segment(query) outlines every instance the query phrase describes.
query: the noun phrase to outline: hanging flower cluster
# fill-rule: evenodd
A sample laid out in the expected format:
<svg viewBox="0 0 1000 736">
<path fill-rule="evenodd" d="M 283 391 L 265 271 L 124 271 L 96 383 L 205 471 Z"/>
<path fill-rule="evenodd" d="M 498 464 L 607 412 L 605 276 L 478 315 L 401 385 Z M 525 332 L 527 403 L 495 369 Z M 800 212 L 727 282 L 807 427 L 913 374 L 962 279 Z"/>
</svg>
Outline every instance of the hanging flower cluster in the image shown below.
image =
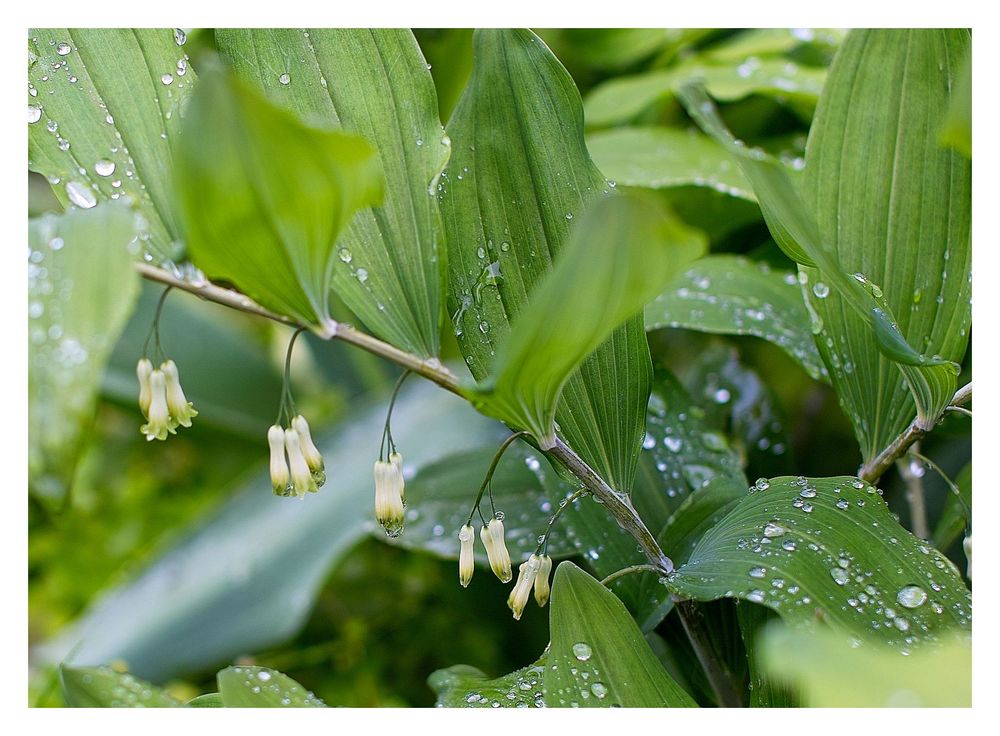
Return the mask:
<svg viewBox="0 0 1000 736">
<path fill-rule="evenodd" d="M 301 414 L 292 419 L 290 428 L 283 428 L 277 424 L 270 426 L 267 436 L 270 452 L 270 474 L 274 493 L 279 496 L 297 496 L 301 499 L 309 492 L 315 493 L 326 481 L 324 460 L 312 440 L 307 421 Z"/>
</svg>

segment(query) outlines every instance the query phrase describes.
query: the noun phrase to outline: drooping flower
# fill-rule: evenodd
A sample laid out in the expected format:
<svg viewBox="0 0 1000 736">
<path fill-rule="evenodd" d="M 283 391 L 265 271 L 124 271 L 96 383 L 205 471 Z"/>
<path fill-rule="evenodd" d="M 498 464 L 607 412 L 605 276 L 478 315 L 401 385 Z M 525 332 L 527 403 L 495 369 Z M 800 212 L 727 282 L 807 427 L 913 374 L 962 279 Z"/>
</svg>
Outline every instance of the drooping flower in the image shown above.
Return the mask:
<svg viewBox="0 0 1000 736">
<path fill-rule="evenodd" d="M 377 460 L 374 465 L 375 497 L 375 514 L 378 521 L 389 537 L 398 537 L 402 532 L 404 521 L 404 505 L 402 496 L 403 484 L 402 475 L 399 468 L 394 463 Z"/>
<path fill-rule="evenodd" d="M 505 544 L 503 523 L 499 518 L 492 518 L 480 529 L 480 535 L 486 549 L 491 568 L 495 575 L 504 583 L 509 582 L 512 577 L 511 560 Z"/>
<path fill-rule="evenodd" d="M 318 487 L 303 454 L 298 432 L 293 429 L 284 429 L 284 441 L 293 491 L 301 499 L 309 492 L 318 492 Z"/>
<path fill-rule="evenodd" d="M 405 505 L 405 480 L 403 476 L 403 460 L 401 454 L 397 452 L 392 452 L 389 456 L 389 462 L 395 466 L 399 473 L 399 489 L 400 497 Z"/>
<path fill-rule="evenodd" d="M 273 490 L 276 495 L 281 496 L 291 495 L 290 475 L 285 453 L 284 429 L 278 425 L 274 425 L 269 428 L 267 436 L 270 452 L 270 472 Z"/>
<path fill-rule="evenodd" d="M 459 576 L 461 587 L 467 587 L 471 581 L 475 569 L 474 550 L 475 531 L 471 525 L 464 525 L 459 532 L 460 549 L 459 570 Z"/>
<path fill-rule="evenodd" d="M 291 426 L 298 434 L 302 453 L 316 483 L 317 487 L 322 487 L 326 481 L 325 466 L 322 455 L 312 440 L 309 426 L 305 418 L 300 414 L 292 419 Z"/>
<path fill-rule="evenodd" d="M 539 567 L 534 582 L 534 596 L 537 603 L 540 607 L 544 607 L 549 599 L 550 593 L 549 575 L 552 568 L 552 559 L 547 555 L 542 555 L 539 559 Z"/>
<path fill-rule="evenodd" d="M 972 542 L 971 533 L 963 538 L 963 550 L 967 558 L 967 578 L 971 581 L 971 568 Z"/>
<path fill-rule="evenodd" d="M 166 440 L 168 433 L 176 434 L 176 424 L 171 417 L 167 403 L 165 376 L 161 370 L 153 370 L 149 376 L 150 388 L 150 403 L 147 418 L 147 423 L 141 426 L 140 431 L 145 434 L 148 441 L 155 439 Z"/>
<path fill-rule="evenodd" d="M 538 574 L 541 564 L 539 557 L 533 554 L 526 561 L 519 566 L 519 572 L 517 580 L 508 598 L 507 605 L 512 609 L 514 620 L 520 620 Z"/>
<path fill-rule="evenodd" d="M 153 368 L 151 361 L 146 358 L 141 358 L 137 364 L 136 371 L 139 384 L 139 405 L 144 417 L 148 418 L 152 394 L 151 393 L 150 378 Z"/>
<path fill-rule="evenodd" d="M 177 368 L 173 360 L 168 360 L 161 364 L 160 368 L 165 378 L 167 406 L 175 423 L 185 427 L 190 427 L 192 418 L 198 415 L 191 402 L 187 400 L 181 387 Z"/>
</svg>

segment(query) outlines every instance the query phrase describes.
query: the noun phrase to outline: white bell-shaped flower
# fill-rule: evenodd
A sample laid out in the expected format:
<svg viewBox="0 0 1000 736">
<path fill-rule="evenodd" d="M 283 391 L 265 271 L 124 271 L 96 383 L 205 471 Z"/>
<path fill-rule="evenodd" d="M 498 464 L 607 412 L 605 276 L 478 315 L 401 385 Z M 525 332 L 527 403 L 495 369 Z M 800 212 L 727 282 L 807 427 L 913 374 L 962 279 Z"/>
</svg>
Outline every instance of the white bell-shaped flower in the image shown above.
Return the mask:
<svg viewBox="0 0 1000 736">
<path fill-rule="evenodd" d="M 475 533 L 474 528 L 470 525 L 464 525 L 459 532 L 460 549 L 459 568 L 459 576 L 461 587 L 467 587 L 471 581 L 475 569 L 474 550 Z"/>
<path fill-rule="evenodd" d="M 309 492 L 317 492 L 318 488 L 306 461 L 301 448 L 299 434 L 293 429 L 285 429 L 284 434 L 284 441 L 292 487 L 295 494 L 301 499 Z"/>
<path fill-rule="evenodd" d="M 162 364 L 160 369 L 165 377 L 167 405 L 173 420 L 178 424 L 185 427 L 190 427 L 192 418 L 199 413 L 194 409 L 193 404 L 187 400 L 181 387 L 177 368 L 173 360 L 167 360 Z"/>
<path fill-rule="evenodd" d="M 544 607 L 547 603 L 550 595 L 550 590 L 549 577 L 553 563 L 551 558 L 547 555 L 542 555 L 539 559 L 539 567 L 534 582 L 534 596 L 537 603 L 540 607 Z"/>
<path fill-rule="evenodd" d="M 297 415 L 291 422 L 291 426 L 298 434 L 302 453 L 318 487 L 322 486 L 326 480 L 324 459 L 312 440 L 309 426 L 305 418 L 301 415 Z"/>
<path fill-rule="evenodd" d="M 504 527 L 502 521 L 497 518 L 492 518 L 480 529 L 480 535 L 487 552 L 492 571 L 504 583 L 509 582 L 512 577 L 511 561 L 504 539 Z"/>
<path fill-rule="evenodd" d="M 374 465 L 375 497 L 375 514 L 378 521 L 389 537 L 397 537 L 401 534 L 404 523 L 404 506 L 402 497 L 403 481 L 400 469 L 394 463 L 377 460 Z"/>
<path fill-rule="evenodd" d="M 139 386 L 139 405 L 144 417 L 148 418 L 152 394 L 150 383 L 150 378 L 153 368 L 151 361 L 146 358 L 143 358 L 138 361 L 136 370 Z"/>
<path fill-rule="evenodd" d="M 389 456 L 389 462 L 395 466 L 399 473 L 399 487 L 400 497 L 405 507 L 405 480 L 403 476 L 403 460 L 401 454 L 397 452 L 392 452 Z"/>
<path fill-rule="evenodd" d="M 515 620 L 519 620 L 523 612 L 530 595 L 541 565 L 540 558 L 533 554 L 519 566 L 519 572 L 517 580 L 508 598 L 507 604 L 512 611 Z"/>
<path fill-rule="evenodd" d="M 170 414 L 167 403 L 165 376 L 161 370 L 153 370 L 150 375 L 150 402 L 147 423 L 141 426 L 140 431 L 145 434 L 148 441 L 155 439 L 166 440 L 169 433 L 175 433 L 176 425 Z"/>
<path fill-rule="evenodd" d="M 291 494 L 290 476 L 285 451 L 284 429 L 278 425 L 274 425 L 269 428 L 267 436 L 270 453 L 270 462 L 269 466 L 273 490 L 276 495 L 287 496 Z"/>
</svg>

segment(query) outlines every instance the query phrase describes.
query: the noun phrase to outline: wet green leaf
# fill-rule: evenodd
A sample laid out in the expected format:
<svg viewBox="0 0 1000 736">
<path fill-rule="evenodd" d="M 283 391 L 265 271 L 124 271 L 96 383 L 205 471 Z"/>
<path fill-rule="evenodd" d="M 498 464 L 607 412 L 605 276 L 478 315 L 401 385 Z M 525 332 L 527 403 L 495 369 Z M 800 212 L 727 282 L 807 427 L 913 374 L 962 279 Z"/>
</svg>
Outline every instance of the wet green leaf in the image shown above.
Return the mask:
<svg viewBox="0 0 1000 736">
<path fill-rule="evenodd" d="M 551 641 L 544 674 L 546 704 L 551 707 L 691 707 L 696 704 L 687 693 L 670 677 L 644 639 L 641 632 L 619 599 L 596 580 L 570 562 L 563 562 L 557 567 L 552 592 L 550 620 Z"/>
<path fill-rule="evenodd" d="M 699 260 L 679 277 L 645 309 L 646 328 L 677 327 L 719 334 L 753 335 L 778 345 L 795 360 L 814 378 L 826 377 L 826 373 L 810 329 L 810 319 L 803 300 L 801 289 L 794 273 L 770 268 L 767 264 L 753 261 L 741 256 L 713 255 Z"/>
<path fill-rule="evenodd" d="M 210 278 L 229 282 L 265 306 L 320 331 L 330 330 L 329 285 L 337 263 L 336 240 L 357 210 L 375 203 L 381 196 L 381 176 L 374 150 L 361 137 L 307 126 L 297 116 L 268 102 L 259 92 L 218 68 L 205 73 L 188 107 L 175 161 L 176 182 L 190 257 Z"/>
<path fill-rule="evenodd" d="M 123 197 L 131 199 L 146 220 L 139 254 L 156 263 L 179 258 L 182 252 L 178 206 L 171 182 L 170 159 L 181 125 L 181 115 L 197 79 L 183 46 L 177 44 L 172 29 L 89 28 L 85 29 L 31 29 L 28 42 L 29 169 L 47 176 L 60 202 L 84 207 Z"/>
<path fill-rule="evenodd" d="M 943 638 L 940 644 L 921 648 L 904 658 L 891 648 L 867 643 L 859 647 L 856 641 L 828 630 L 798 629 L 776 625 L 764 630 L 761 647 L 767 671 L 794 686 L 801 695 L 805 706 L 820 708 L 872 708 L 887 707 L 920 708 L 934 707 L 967 708 L 972 705 L 972 655 L 971 638 L 964 634 L 954 634 Z"/>
<path fill-rule="evenodd" d="M 798 701 L 791 691 L 770 675 L 765 669 L 761 649 L 762 642 L 759 635 L 768 622 L 777 619 L 777 615 L 765 607 L 743 601 L 736 601 L 736 608 L 739 625 L 747 655 L 749 682 L 749 707 L 785 708 L 798 706 Z"/>
<path fill-rule="evenodd" d="M 692 185 L 709 188 L 730 196 L 755 201 L 752 190 L 733 159 L 723 147 L 708 137 L 696 132 L 663 127 L 623 127 L 592 133 L 587 136 L 587 144 L 595 163 L 606 176 L 617 184 L 658 189 Z"/>
<path fill-rule="evenodd" d="M 446 257 L 436 194 L 437 178 L 449 156 L 449 142 L 439 121 L 434 81 L 413 34 L 407 29 L 230 29 L 217 31 L 218 45 L 240 76 L 266 91 L 269 99 L 313 125 L 345 129 L 362 137 L 376 150 L 384 177 L 384 200 L 358 213 L 341 235 L 330 272 L 333 289 L 373 333 L 399 347 L 429 357 L 437 356 L 443 311 Z M 275 160 L 287 160 L 287 153 L 280 152 Z M 274 145 L 286 146 L 284 139 Z"/>
<path fill-rule="evenodd" d="M 971 627 L 971 596 L 954 566 L 946 557 L 899 525 L 875 488 L 855 478 L 845 477 L 815 479 L 784 477 L 763 481 L 699 541 L 688 561 L 669 577 L 669 587 L 680 595 L 701 600 L 734 597 L 769 607 L 790 623 L 822 620 L 859 638 L 880 642 L 905 652 L 922 643 L 938 639 L 951 631 Z"/>
<path fill-rule="evenodd" d="M 949 106 L 941 133 L 941 141 L 946 145 L 950 146 L 971 159 L 972 155 L 972 82 L 971 47 L 966 53 L 965 60 L 957 77 L 953 82 L 954 86 L 951 95 L 951 102 Z"/>
<path fill-rule="evenodd" d="M 28 306 L 29 318 L 29 486 L 34 493 L 53 498 L 60 498 L 69 490 L 84 436 L 93 419 L 99 386 L 108 358 L 134 306 L 138 291 L 138 278 L 133 269 L 129 245 L 136 235 L 135 213 L 122 203 L 107 203 L 88 210 L 73 208 L 63 215 L 47 215 L 29 222 Z"/>
<path fill-rule="evenodd" d="M 474 37 L 475 64 L 472 78 L 447 128 L 454 143 L 453 157 L 440 183 L 441 206 L 449 243 L 449 310 L 460 347 L 474 379 L 482 380 L 489 374 L 498 347 L 505 341 L 511 321 L 524 311 L 526 303 L 567 244 L 569 229 L 588 203 L 610 188 L 589 158 L 584 141 L 580 95 L 565 69 L 538 38 L 528 31 L 479 30 Z M 633 317 L 589 357 L 563 389 L 557 419 L 567 442 L 615 488 L 631 488 L 652 371 L 640 318 Z M 551 99 L 551 105 L 538 106 L 537 99 Z"/>
<path fill-rule="evenodd" d="M 966 530 L 971 528 L 972 492 L 972 465 L 970 461 L 958 474 L 953 481 L 960 491 L 958 496 L 949 488 L 944 505 L 933 534 L 933 543 L 940 549 L 945 550 L 961 536 Z"/>
<path fill-rule="evenodd" d="M 196 697 L 190 700 L 185 704 L 187 707 L 204 708 L 217 708 L 225 707 L 222 700 L 220 693 L 208 693 Z"/>
<path fill-rule="evenodd" d="M 322 701 L 288 676 L 275 670 L 254 666 L 232 666 L 218 672 L 217 679 L 222 706 L 227 708 L 258 707 L 326 707 Z"/>
<path fill-rule="evenodd" d="M 160 689 L 127 673 L 119 672 L 107 666 L 75 668 L 63 666 L 60 670 L 60 678 L 65 699 L 68 706 L 79 708 L 117 708 L 182 707 L 181 703 Z"/>
<path fill-rule="evenodd" d="M 545 707 L 544 675 L 546 659 L 544 654 L 538 661 L 526 667 L 500 677 L 492 679 L 478 669 L 465 665 L 457 665 L 433 672 L 427 682 L 437 695 L 436 706 L 441 707 L 481 708 L 514 707 Z"/>
<path fill-rule="evenodd" d="M 565 382 L 582 361 L 611 336 L 615 329 L 631 317 L 689 262 L 701 254 L 706 245 L 696 232 L 671 219 L 652 200 L 629 195 L 617 195 L 595 201 L 582 215 L 578 225 L 572 229 L 563 255 L 531 294 L 522 312 L 513 320 L 508 338 L 500 345 L 491 376 L 467 394 L 481 410 L 516 426 L 528 428 L 544 450 L 554 446 L 556 410 Z"/>
</svg>

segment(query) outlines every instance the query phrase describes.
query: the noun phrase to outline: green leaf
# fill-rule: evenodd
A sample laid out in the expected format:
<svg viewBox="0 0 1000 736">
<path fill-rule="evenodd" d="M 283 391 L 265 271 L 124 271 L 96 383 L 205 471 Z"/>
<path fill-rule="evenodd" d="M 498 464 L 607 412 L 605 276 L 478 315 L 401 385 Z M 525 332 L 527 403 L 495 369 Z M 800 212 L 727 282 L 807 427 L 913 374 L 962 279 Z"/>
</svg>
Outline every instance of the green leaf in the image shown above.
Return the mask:
<svg viewBox="0 0 1000 736">
<path fill-rule="evenodd" d="M 959 490 L 959 496 L 949 489 L 945 498 L 944 506 L 933 534 L 933 542 L 936 547 L 945 550 L 961 535 L 967 530 L 971 529 L 972 491 L 972 466 L 971 461 L 955 476 L 954 482 Z"/>
<path fill-rule="evenodd" d="M 183 47 L 177 44 L 172 29 L 91 28 L 87 29 L 31 29 L 28 43 L 29 169 L 47 176 L 60 202 L 85 207 L 113 199 L 130 198 L 146 220 L 139 256 L 157 263 L 179 258 L 182 252 L 178 207 L 171 184 L 170 157 L 178 136 L 182 113 L 197 79 Z"/>
<path fill-rule="evenodd" d="M 274 497 L 269 482 L 263 424 L 260 436 L 260 464 L 232 489 L 231 497 L 217 512 L 196 522 L 143 571 L 96 597 L 88 611 L 53 640 L 34 648 L 39 660 L 60 662 L 73 652 L 73 663 L 90 664 L 123 659 L 137 675 L 158 681 L 206 669 L 287 640 L 302 626 L 332 566 L 360 539 L 378 527 L 374 524 L 372 463 L 375 457 L 374 441 L 384 428 L 385 400 L 367 409 L 359 408 L 357 416 L 333 432 L 313 432 L 326 461 L 328 480 L 322 491 L 301 502 Z M 392 432 L 406 464 L 420 467 L 450 453 L 479 446 L 497 430 L 494 423 L 478 415 L 462 400 L 425 383 L 405 387 L 396 404 Z"/>
<path fill-rule="evenodd" d="M 587 97 L 585 104 L 587 127 L 603 128 L 630 121 L 655 103 L 671 98 L 686 84 L 694 80 L 702 81 L 712 96 L 721 101 L 735 101 L 753 94 L 760 94 L 786 101 L 808 118 L 823 88 L 827 70 L 802 66 L 782 59 L 764 59 L 755 64 L 749 60 L 742 65 L 689 63 L 668 69 L 655 70 L 630 76 L 619 76 L 594 87 Z"/>
<path fill-rule="evenodd" d="M 777 619 L 777 615 L 765 607 L 743 601 L 736 601 L 737 617 L 747 656 L 749 683 L 749 707 L 798 707 L 798 701 L 791 692 L 773 679 L 766 670 L 763 661 L 762 644 L 759 634 L 767 623 Z"/>
<path fill-rule="evenodd" d="M 419 515 L 407 524 L 405 533 L 390 542 L 406 548 L 422 549 L 446 558 L 459 559 L 458 531 L 468 520 L 476 493 L 503 437 L 499 432 L 494 441 L 476 449 L 450 454 L 419 469 L 413 478 L 405 482 L 407 506 L 419 510 Z M 538 535 L 544 532 L 546 523 L 562 499 L 577 488 L 562 481 L 534 449 L 522 443 L 516 443 L 507 449 L 491 480 L 492 493 L 497 511 L 504 511 L 505 539 L 515 567 L 536 550 Z M 552 529 L 547 550 L 549 555 L 556 558 L 574 554 L 581 540 L 569 540 L 563 526 L 557 523 Z M 476 544 L 477 563 L 487 565 L 485 549 Z M 483 514 L 490 519 L 488 498 L 484 498 Z M 477 527 L 481 522 L 477 513 L 472 520 Z"/>
<path fill-rule="evenodd" d="M 506 338 L 511 320 L 517 317 L 566 244 L 570 227 L 589 202 L 609 188 L 585 150 L 580 96 L 566 70 L 534 34 L 521 30 L 478 30 L 474 37 L 475 62 L 472 78 L 448 125 L 448 133 L 455 144 L 452 159 L 440 182 L 441 207 L 449 244 L 449 309 L 460 349 L 475 380 L 487 378 L 497 348 Z M 632 318 L 585 362 L 564 388 L 557 418 L 566 441 L 615 488 L 631 488 L 652 371 L 640 318 Z M 538 99 L 552 101 L 539 106 Z"/>
<path fill-rule="evenodd" d="M 221 693 L 207 693 L 191 699 L 185 704 L 187 707 L 202 708 L 218 708 L 225 707 L 221 697 Z"/>
<path fill-rule="evenodd" d="M 64 697 L 68 706 L 78 708 L 120 708 L 179 707 L 183 704 L 176 700 L 164 691 L 127 673 L 122 673 L 106 666 L 81 668 L 62 666 L 59 671 Z"/>
<path fill-rule="evenodd" d="M 254 666 L 232 666 L 218 672 L 217 679 L 222 706 L 227 708 L 260 707 L 326 707 L 325 703 L 288 676 L 275 670 Z"/>
<path fill-rule="evenodd" d="M 971 47 L 967 50 L 965 58 L 951 94 L 952 98 L 945 118 L 943 127 L 940 134 L 942 143 L 955 149 L 971 159 L 972 155 L 972 82 Z"/>
<path fill-rule="evenodd" d="M 47 215 L 29 222 L 29 379 L 29 481 L 32 492 L 51 497 L 62 497 L 70 486 L 85 433 L 93 419 L 98 389 L 109 355 L 134 306 L 138 290 L 138 277 L 134 271 L 128 245 L 136 236 L 135 213 L 121 203 L 109 203 L 87 210 L 72 209 L 63 215 Z"/>
<path fill-rule="evenodd" d="M 827 630 L 798 629 L 784 626 L 773 625 L 765 630 L 762 639 L 762 652 L 768 671 L 795 686 L 806 706 L 821 708 L 849 707 L 858 708 L 901 707 L 905 708 L 934 707 L 967 708 L 972 705 L 972 656 L 971 637 L 966 634 L 954 634 L 943 638 L 941 644 L 920 648 L 904 659 L 889 647 L 868 644 L 858 647 L 857 641 Z"/>
<path fill-rule="evenodd" d="M 827 52 L 835 50 L 845 34 L 841 29 L 785 28 L 746 29 L 733 35 L 728 39 L 707 48 L 703 51 L 705 57 L 715 62 L 743 63 L 748 62 L 753 66 L 750 57 L 780 56 L 806 45 L 813 45 Z"/>
<path fill-rule="evenodd" d="M 709 188 L 730 196 L 755 201 L 752 190 L 733 159 L 724 148 L 710 138 L 696 132 L 664 127 L 624 127 L 592 133 L 587 136 L 587 144 L 594 161 L 604 175 L 618 184 L 658 189 L 692 185 Z"/>
<path fill-rule="evenodd" d="M 555 413 L 562 389 L 572 372 L 623 323 L 637 312 L 690 261 L 702 253 L 706 245 L 698 234 L 666 216 L 653 200 L 631 195 L 617 195 L 595 201 L 586 210 L 572 231 L 562 256 L 533 292 L 523 310 L 513 322 L 509 336 L 500 348 L 490 377 L 467 394 L 480 410 L 514 425 L 528 428 L 544 450 L 555 445 Z"/>
<path fill-rule="evenodd" d="M 800 286 L 794 273 L 773 269 L 763 262 L 755 262 L 742 256 L 712 255 L 699 260 L 671 283 L 670 287 L 645 308 L 646 328 L 677 327 L 719 334 L 752 335 L 769 341 L 780 347 L 803 367 L 812 378 L 819 379 L 826 376 L 826 369 L 822 362 L 810 329 L 810 319 L 804 304 Z"/>
<path fill-rule="evenodd" d="M 545 696 L 547 705 L 558 707 L 691 707 L 696 704 L 687 693 L 667 674 L 622 603 L 615 595 L 593 578 L 570 562 L 563 562 L 557 567 L 552 592 L 550 620 L 551 641 L 544 674 Z"/>
<path fill-rule="evenodd" d="M 430 358 L 438 355 L 446 261 L 436 193 L 436 181 L 449 156 L 449 143 L 439 120 L 434 82 L 412 32 L 405 29 L 241 29 L 217 31 L 218 46 L 240 75 L 266 91 L 269 98 L 314 125 L 342 128 L 362 136 L 377 150 L 384 177 L 384 201 L 356 215 L 341 236 L 337 257 L 332 264 L 332 284 L 339 297 L 376 335 L 401 348 Z M 283 150 L 275 160 L 287 160 Z M 285 147 L 284 139 L 273 144 Z"/>
<path fill-rule="evenodd" d="M 845 273 L 861 272 L 884 293 L 884 311 L 894 317 L 899 329 L 896 334 L 925 355 L 960 362 L 966 351 L 971 319 L 971 162 L 958 152 L 941 147 L 937 132 L 958 85 L 963 59 L 972 42 L 966 29 L 853 31 L 839 51 L 808 139 L 803 196 Z M 916 408 L 900 378 L 917 385 L 909 370 L 876 351 L 876 340 L 864 324 L 868 316 L 845 313 L 845 297 L 839 290 L 820 300 L 816 280 L 830 275 L 820 262 L 821 275 L 808 271 L 814 289 L 806 294 L 825 328 L 816 338 L 838 394 L 855 427 L 866 461 L 879 452 L 912 421 Z M 925 428 L 931 428 L 955 391 L 955 379 L 943 368 L 923 370 L 929 386 L 917 389 L 916 410 Z"/>
<path fill-rule="evenodd" d="M 187 111 L 175 161 L 177 187 L 191 259 L 212 279 L 227 281 L 268 308 L 325 332 L 331 329 L 329 286 L 338 258 L 335 252 L 336 239 L 358 209 L 375 203 L 381 195 L 381 181 L 374 150 L 360 137 L 306 126 L 296 115 L 273 105 L 246 84 L 216 68 L 204 75 Z"/>
<path fill-rule="evenodd" d="M 476 668 L 465 665 L 457 665 L 433 672 L 427 682 L 437 695 L 436 707 L 483 708 L 512 707 L 545 707 L 544 675 L 546 659 L 544 654 L 538 661 L 526 667 L 500 677 L 492 679 Z"/>
<path fill-rule="evenodd" d="M 911 420 L 914 404 L 921 425 L 930 429 L 952 397 L 958 364 L 932 350 L 923 355 L 911 347 L 893 315 L 893 309 L 879 285 L 859 269 L 850 277 L 825 232 L 836 232 L 837 221 L 825 222 L 823 231 L 784 167 L 759 149 L 749 149 L 731 136 L 702 88 L 689 85 L 680 94 L 690 114 L 735 156 L 757 193 L 764 218 L 777 244 L 802 266 L 818 266 L 820 275 L 812 274 L 813 289 L 805 294 L 812 313 L 813 331 L 820 334 L 817 342 L 840 397 L 854 423 L 865 460 L 871 457 Z M 857 366 L 859 361 L 881 363 L 898 384 L 894 407 L 903 424 L 889 433 L 879 415 L 884 409 L 875 395 L 866 395 L 863 408 L 849 404 L 856 392 L 844 387 L 857 385 L 882 394 L 882 384 L 870 386 Z M 828 330 L 849 328 L 850 333 L 864 338 L 864 350 L 844 354 L 828 348 L 837 342 Z M 887 438 L 881 444 L 871 440 L 873 424 L 876 435 Z M 827 311 L 833 300 L 839 305 L 836 315 Z M 915 404 L 906 403 L 907 387 Z M 854 313 L 847 317 L 841 307 L 849 307 Z M 817 303 L 827 318 L 816 312 Z M 876 422 L 868 418 L 874 409 Z"/>
<path fill-rule="evenodd" d="M 970 628 L 971 596 L 952 562 L 899 525 L 875 488 L 851 477 L 813 479 L 781 477 L 757 485 L 726 517 L 701 538 L 686 564 L 669 576 L 669 586 L 676 594 L 701 600 L 734 597 L 769 607 L 790 623 L 823 620 L 858 637 L 878 641 L 905 652 L 917 644 L 939 638 L 949 630 Z"/>
</svg>

